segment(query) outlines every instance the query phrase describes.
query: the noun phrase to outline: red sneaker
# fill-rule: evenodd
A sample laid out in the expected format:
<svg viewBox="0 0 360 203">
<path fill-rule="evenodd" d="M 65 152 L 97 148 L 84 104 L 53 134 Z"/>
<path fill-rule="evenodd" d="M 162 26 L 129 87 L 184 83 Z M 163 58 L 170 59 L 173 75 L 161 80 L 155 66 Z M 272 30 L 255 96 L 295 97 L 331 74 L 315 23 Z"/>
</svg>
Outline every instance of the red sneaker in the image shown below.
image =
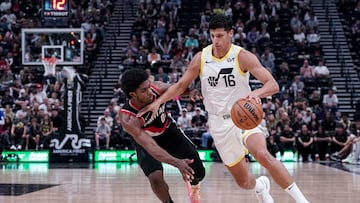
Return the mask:
<svg viewBox="0 0 360 203">
<path fill-rule="evenodd" d="M 199 183 L 196 185 L 191 185 L 189 181 L 186 181 L 187 191 L 188 189 L 188 195 L 191 203 L 201 203 L 200 198 L 201 200 L 200 195 L 200 183 Z"/>
</svg>

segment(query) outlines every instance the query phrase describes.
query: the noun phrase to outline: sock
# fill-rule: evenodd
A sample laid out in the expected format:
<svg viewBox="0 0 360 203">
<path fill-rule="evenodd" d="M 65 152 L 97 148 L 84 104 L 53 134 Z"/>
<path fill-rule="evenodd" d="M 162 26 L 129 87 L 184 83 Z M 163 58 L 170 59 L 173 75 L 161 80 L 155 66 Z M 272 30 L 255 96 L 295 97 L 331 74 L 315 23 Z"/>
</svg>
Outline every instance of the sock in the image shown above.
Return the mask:
<svg viewBox="0 0 360 203">
<path fill-rule="evenodd" d="M 293 183 L 286 188 L 285 191 L 298 203 L 309 203 L 309 202 L 304 196 L 298 187 L 295 182 Z"/>
<path fill-rule="evenodd" d="M 264 183 L 256 179 L 256 181 L 255 188 L 254 188 L 256 193 L 260 193 L 265 189 L 265 185 L 263 184 Z"/>
</svg>

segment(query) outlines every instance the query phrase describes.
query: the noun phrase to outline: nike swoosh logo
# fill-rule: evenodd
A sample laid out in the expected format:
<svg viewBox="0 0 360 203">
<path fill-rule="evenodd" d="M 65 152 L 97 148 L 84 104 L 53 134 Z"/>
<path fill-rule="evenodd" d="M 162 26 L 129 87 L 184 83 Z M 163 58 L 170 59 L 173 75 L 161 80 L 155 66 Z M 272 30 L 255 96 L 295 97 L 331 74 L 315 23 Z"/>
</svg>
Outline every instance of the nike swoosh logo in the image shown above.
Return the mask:
<svg viewBox="0 0 360 203">
<path fill-rule="evenodd" d="M 212 63 L 214 61 L 205 61 L 205 63 Z"/>
</svg>

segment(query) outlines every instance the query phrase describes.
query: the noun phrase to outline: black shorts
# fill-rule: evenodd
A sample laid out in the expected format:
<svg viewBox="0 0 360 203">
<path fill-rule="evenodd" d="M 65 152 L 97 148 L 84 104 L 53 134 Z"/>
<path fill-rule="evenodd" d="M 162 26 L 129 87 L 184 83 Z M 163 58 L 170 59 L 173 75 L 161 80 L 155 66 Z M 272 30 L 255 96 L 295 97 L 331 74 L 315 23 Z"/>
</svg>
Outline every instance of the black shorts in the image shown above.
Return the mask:
<svg viewBox="0 0 360 203">
<path fill-rule="evenodd" d="M 160 135 L 153 138 L 162 149 L 166 150 L 170 154 L 175 157 L 181 159 L 187 158 L 188 159 L 193 159 L 194 161 L 190 166 L 195 172 L 194 177 L 196 182 L 200 181 L 204 178 L 205 174 L 205 169 L 202 162 L 199 157 L 198 153 L 194 145 L 184 133 L 177 126 L 175 122 L 171 122 L 169 126 L 164 133 Z M 163 170 L 162 164 L 157 160 L 150 155 L 143 147 L 136 143 L 135 142 L 135 147 L 139 164 L 143 171 L 146 176 L 157 170 Z"/>
</svg>

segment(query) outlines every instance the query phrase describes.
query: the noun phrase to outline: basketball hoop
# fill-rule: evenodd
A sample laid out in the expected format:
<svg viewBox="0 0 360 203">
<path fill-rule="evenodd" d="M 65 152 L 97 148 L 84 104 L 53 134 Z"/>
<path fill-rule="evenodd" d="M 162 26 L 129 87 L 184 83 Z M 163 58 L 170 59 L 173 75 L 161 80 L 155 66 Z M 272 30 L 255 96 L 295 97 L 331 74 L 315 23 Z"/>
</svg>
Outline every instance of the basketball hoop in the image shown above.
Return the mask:
<svg viewBox="0 0 360 203">
<path fill-rule="evenodd" d="M 47 57 L 42 59 L 42 62 L 44 66 L 44 76 L 52 75 L 55 76 L 55 68 L 58 61 L 59 60 L 55 57 Z"/>
</svg>

